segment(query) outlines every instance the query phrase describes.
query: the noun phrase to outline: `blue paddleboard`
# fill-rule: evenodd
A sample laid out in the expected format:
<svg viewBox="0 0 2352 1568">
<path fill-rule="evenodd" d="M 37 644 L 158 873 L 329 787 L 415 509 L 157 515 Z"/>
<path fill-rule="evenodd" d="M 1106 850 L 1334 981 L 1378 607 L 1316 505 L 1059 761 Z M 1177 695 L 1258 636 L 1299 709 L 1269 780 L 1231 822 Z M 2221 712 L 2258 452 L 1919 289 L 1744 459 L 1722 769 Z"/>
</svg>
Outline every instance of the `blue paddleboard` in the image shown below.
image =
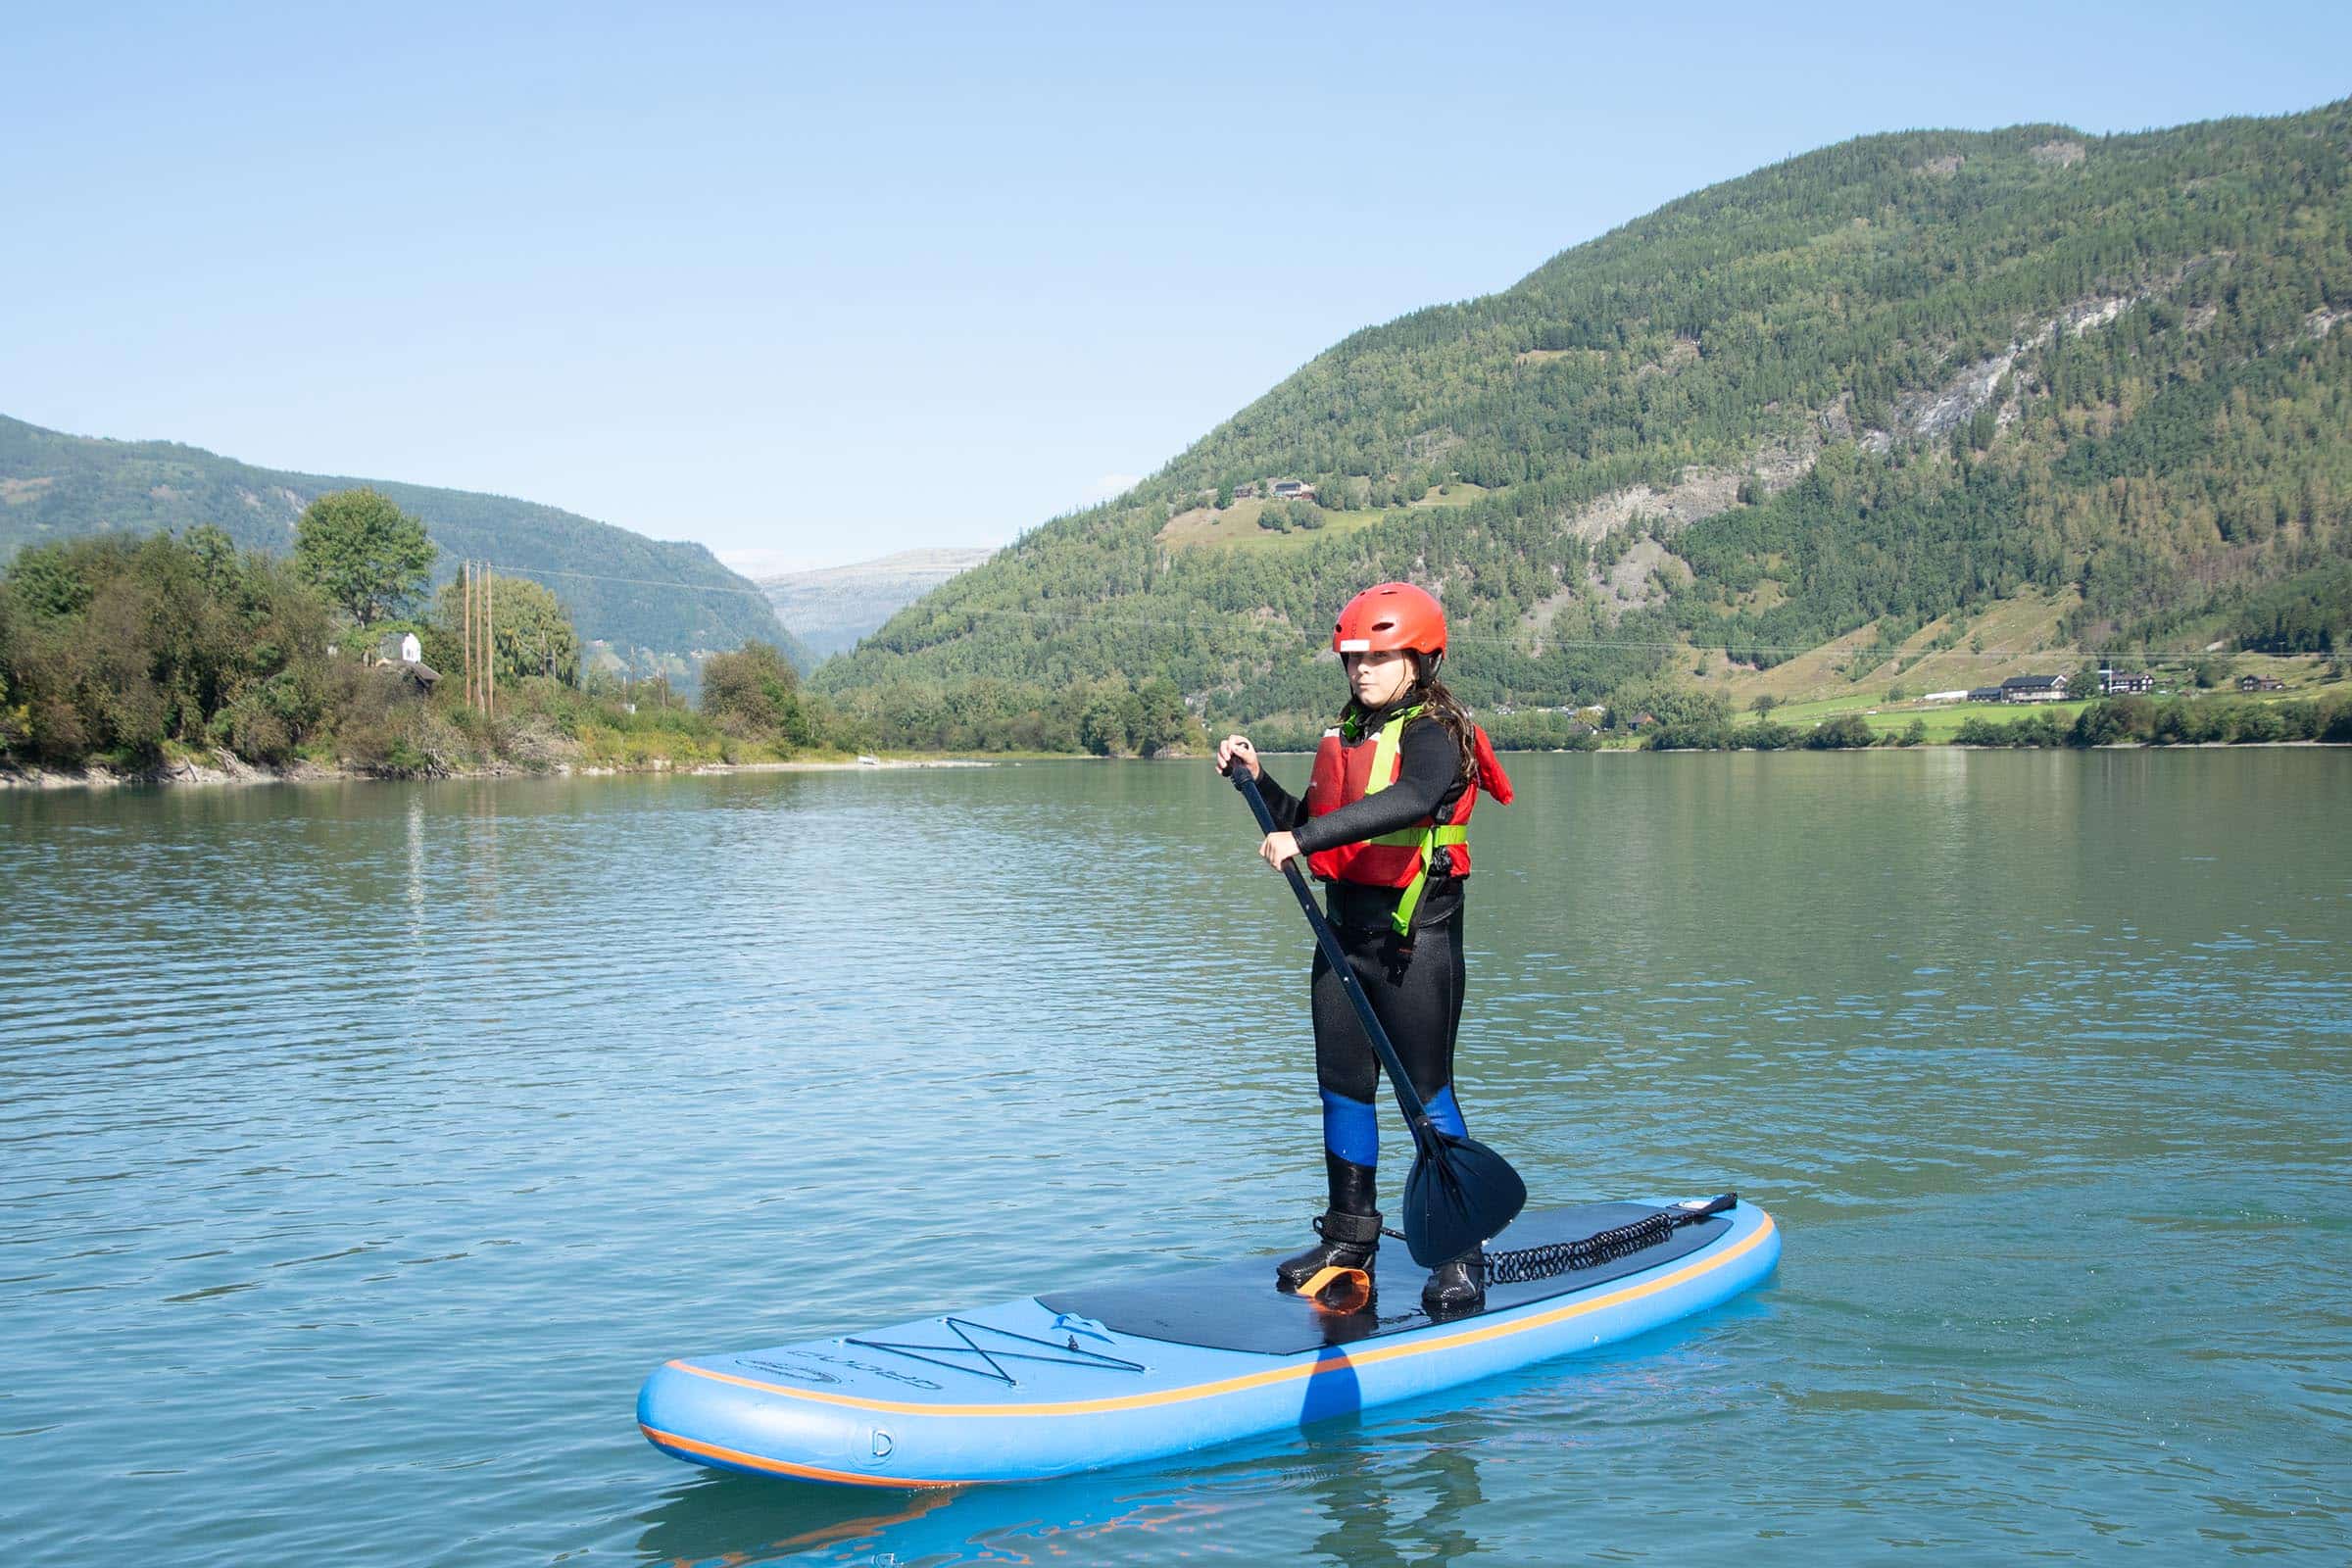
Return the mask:
<svg viewBox="0 0 2352 1568">
<path fill-rule="evenodd" d="M 725 1469 L 825 1483 L 916 1489 L 1029 1480 L 1157 1458 L 1432 1393 L 1537 1361 L 1616 1342 L 1720 1303 L 1767 1277 L 1781 1252 L 1777 1229 L 1764 1211 L 1742 1203 L 1639 1250 L 1543 1280 L 1491 1285 L 1480 1312 L 1436 1322 L 1419 1308 L 1422 1272 L 1399 1254 L 1390 1266 L 1393 1300 L 1375 1291 L 1368 1305 L 1343 1313 L 1274 1288 L 1272 1257 L 1175 1270 L 783 1348 L 675 1359 L 655 1370 L 638 1396 L 638 1425 L 657 1448 L 683 1460 Z M 1492 1251 L 1572 1242 L 1638 1221 L 1671 1204 L 1618 1201 L 1521 1214 Z"/>
</svg>

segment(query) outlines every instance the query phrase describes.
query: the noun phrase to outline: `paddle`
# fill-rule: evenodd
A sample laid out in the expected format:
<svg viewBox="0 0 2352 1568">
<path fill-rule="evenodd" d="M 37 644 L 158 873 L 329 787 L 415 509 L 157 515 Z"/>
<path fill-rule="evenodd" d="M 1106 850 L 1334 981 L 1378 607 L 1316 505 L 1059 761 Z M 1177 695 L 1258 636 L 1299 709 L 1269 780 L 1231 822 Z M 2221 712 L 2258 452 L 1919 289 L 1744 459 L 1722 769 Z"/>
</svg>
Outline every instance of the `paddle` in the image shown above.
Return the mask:
<svg viewBox="0 0 2352 1568">
<path fill-rule="evenodd" d="M 1429 1268 L 1462 1253 L 1499 1233 L 1521 1211 L 1527 1196 L 1523 1180 L 1499 1154 L 1474 1140 L 1454 1136 L 1434 1125 L 1335 934 L 1294 860 L 1282 868 L 1312 929 L 1325 959 L 1341 983 L 1383 1064 L 1415 1142 L 1416 1157 L 1406 1183 L 1402 1211 L 1404 1235 L 1410 1255 L 1421 1265 Z M 1228 773 L 1253 812 L 1262 832 L 1271 834 L 1277 827 L 1247 762 L 1237 758 Z"/>
</svg>

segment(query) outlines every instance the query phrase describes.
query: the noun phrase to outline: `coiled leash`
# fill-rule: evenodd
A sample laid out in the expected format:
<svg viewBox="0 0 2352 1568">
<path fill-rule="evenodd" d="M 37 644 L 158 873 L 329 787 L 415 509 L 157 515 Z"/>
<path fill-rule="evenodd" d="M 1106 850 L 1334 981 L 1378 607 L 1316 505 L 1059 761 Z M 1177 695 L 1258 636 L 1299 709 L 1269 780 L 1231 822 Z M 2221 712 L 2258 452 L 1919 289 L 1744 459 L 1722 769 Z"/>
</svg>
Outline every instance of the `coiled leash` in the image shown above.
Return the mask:
<svg viewBox="0 0 2352 1568">
<path fill-rule="evenodd" d="M 1511 1250 L 1483 1252 L 1483 1264 L 1489 1284 L 1532 1283 L 1575 1270 L 1597 1266 L 1664 1242 L 1677 1228 L 1728 1211 L 1737 1205 L 1737 1193 L 1726 1193 L 1712 1200 L 1688 1201 L 1589 1237 Z M 1383 1234 L 1403 1241 L 1400 1233 L 1384 1227 Z"/>
</svg>

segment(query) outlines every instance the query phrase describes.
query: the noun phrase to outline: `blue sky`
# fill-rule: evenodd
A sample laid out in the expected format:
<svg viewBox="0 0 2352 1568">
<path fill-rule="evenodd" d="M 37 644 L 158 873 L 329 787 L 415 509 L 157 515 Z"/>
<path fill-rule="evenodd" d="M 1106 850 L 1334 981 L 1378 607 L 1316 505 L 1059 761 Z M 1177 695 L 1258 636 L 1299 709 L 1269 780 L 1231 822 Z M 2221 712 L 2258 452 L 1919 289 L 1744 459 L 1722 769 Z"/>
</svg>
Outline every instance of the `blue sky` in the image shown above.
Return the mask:
<svg viewBox="0 0 2352 1568">
<path fill-rule="evenodd" d="M 0 33 L 0 197 L 12 219 L 0 255 L 0 412 L 74 433 L 181 440 L 260 464 L 519 494 L 758 565 L 845 562 L 925 544 L 992 544 L 1146 473 L 1338 337 L 1417 307 L 1499 289 L 1555 254 L 1693 188 L 1813 147 L 1875 130 L 2063 122 L 2092 133 L 2312 107 L 2352 91 L 2352 6 L 1659 7 L 1651 17 L 1562 5 L 1058 7 L 13 7 Z"/>
</svg>

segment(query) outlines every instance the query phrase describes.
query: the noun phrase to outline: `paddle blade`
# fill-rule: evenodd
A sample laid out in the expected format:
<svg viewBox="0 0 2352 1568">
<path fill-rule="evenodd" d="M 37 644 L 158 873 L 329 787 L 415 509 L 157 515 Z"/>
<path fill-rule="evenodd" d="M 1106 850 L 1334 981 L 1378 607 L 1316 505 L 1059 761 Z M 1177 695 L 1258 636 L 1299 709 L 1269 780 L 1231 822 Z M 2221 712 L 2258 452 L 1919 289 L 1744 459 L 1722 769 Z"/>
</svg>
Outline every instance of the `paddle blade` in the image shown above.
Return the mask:
<svg viewBox="0 0 2352 1568">
<path fill-rule="evenodd" d="M 1464 1252 L 1500 1233 L 1523 1208 L 1527 1191 L 1519 1175 L 1497 1152 L 1473 1140 L 1437 1134 L 1421 1146 L 1406 1183 L 1402 1212 L 1403 1228 L 1410 1256 L 1423 1267 L 1433 1267 Z"/>
</svg>

